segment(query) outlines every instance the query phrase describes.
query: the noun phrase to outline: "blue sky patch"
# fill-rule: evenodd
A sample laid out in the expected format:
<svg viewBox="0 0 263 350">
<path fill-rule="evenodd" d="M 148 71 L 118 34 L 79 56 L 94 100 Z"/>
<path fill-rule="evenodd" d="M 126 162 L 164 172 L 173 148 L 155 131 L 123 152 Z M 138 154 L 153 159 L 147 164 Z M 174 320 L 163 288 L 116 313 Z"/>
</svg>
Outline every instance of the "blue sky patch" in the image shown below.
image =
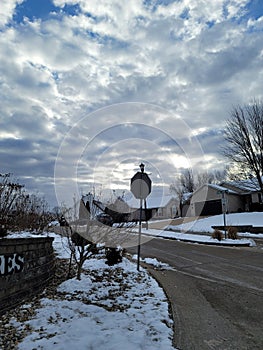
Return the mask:
<svg viewBox="0 0 263 350">
<path fill-rule="evenodd" d="M 16 7 L 16 10 L 13 19 L 17 24 L 23 22 L 23 18 L 26 17 L 31 21 L 36 19 L 40 19 L 44 20 L 50 17 L 50 13 L 54 12 L 57 13 L 62 11 L 68 15 L 72 15 L 76 14 L 80 12 L 80 8 L 78 4 L 76 5 L 65 5 L 62 9 L 54 5 L 52 0 L 27 0 L 22 3 Z"/>
<path fill-rule="evenodd" d="M 263 16 L 263 7 L 262 0 L 252 0 L 247 6 L 248 13 L 247 17 L 255 19 L 257 19 Z"/>
<path fill-rule="evenodd" d="M 49 14 L 52 12 L 58 12 L 58 7 L 54 6 L 52 1 L 48 0 L 42 1 L 31 0 L 27 0 L 22 3 L 16 7 L 15 15 L 13 16 L 13 20 L 18 23 L 19 23 L 23 22 L 23 18 L 26 17 L 32 20 L 39 18 L 44 19 L 48 18 Z"/>
</svg>

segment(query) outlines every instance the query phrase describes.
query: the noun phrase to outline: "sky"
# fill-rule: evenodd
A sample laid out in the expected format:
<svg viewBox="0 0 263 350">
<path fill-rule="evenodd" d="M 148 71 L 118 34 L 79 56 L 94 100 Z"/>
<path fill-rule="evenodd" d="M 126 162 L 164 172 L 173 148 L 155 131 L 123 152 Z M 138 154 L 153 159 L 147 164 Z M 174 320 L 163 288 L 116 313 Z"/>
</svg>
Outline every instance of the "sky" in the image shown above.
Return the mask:
<svg viewBox="0 0 263 350">
<path fill-rule="evenodd" d="M 135 0 L 128 2 L 109 0 L 90 2 L 82 0 L 2 0 L 0 11 L 0 173 L 13 173 L 27 189 L 45 196 L 52 207 L 64 203 L 71 203 L 74 196 L 78 199 L 89 191 L 112 194 L 130 188 L 130 179 L 139 169 L 138 165 L 143 162 L 153 182 L 153 192 L 160 194 L 168 191 L 177 174 L 186 168 L 192 168 L 194 172 L 224 168 L 227 162 L 220 152 L 224 141 L 224 128 L 233 106 L 249 104 L 253 99 L 262 100 L 263 70 L 263 7 L 259 0 L 219 0 L 215 1 L 193 0 Z"/>
</svg>

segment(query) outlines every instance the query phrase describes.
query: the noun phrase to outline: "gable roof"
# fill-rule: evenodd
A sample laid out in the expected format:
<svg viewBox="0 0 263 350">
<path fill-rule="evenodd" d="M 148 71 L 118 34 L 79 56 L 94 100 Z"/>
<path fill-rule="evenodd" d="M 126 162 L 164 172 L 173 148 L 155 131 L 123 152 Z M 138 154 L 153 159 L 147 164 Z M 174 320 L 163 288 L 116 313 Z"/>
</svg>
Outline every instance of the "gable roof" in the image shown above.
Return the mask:
<svg viewBox="0 0 263 350">
<path fill-rule="evenodd" d="M 208 184 L 209 187 L 221 192 L 226 191 L 230 194 L 237 194 L 239 193 L 235 191 L 226 187 L 227 186 L 223 186 L 215 184 Z"/>
<path fill-rule="evenodd" d="M 250 192 L 256 192 L 260 191 L 260 188 L 258 183 L 256 179 L 254 178 L 250 179 L 233 181 L 228 181 L 220 183 L 224 186 L 224 187 L 233 189 L 239 193 L 240 194 L 244 194 Z"/>
<path fill-rule="evenodd" d="M 219 185 L 215 184 L 204 184 L 195 191 L 194 191 L 193 195 L 198 192 L 202 190 L 202 189 L 206 187 L 211 188 L 219 192 L 220 190 L 220 192 L 227 191 L 228 194 L 237 194 L 235 195 L 239 194 L 239 193 L 235 191 L 224 186 Z"/>
</svg>

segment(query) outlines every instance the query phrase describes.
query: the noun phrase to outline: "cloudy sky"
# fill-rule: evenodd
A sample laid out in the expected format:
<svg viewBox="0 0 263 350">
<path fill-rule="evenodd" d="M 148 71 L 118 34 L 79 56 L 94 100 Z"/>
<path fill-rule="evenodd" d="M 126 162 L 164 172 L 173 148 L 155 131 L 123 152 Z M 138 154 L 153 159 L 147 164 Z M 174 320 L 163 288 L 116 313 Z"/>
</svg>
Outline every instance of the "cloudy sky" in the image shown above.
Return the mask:
<svg viewBox="0 0 263 350">
<path fill-rule="evenodd" d="M 178 172 L 185 167 L 215 169 L 222 169 L 226 162 L 220 154 L 225 124 L 233 105 L 249 103 L 253 98 L 262 99 L 263 83 L 263 8 L 261 0 L 175 0 L 134 0 L 130 1 L 102 0 L 92 1 L 78 0 L 1 0 L 0 17 L 0 145 L 0 173 L 12 172 L 30 191 L 36 191 L 45 196 L 52 206 L 87 192 L 93 188 L 97 191 L 106 190 L 129 189 L 129 181 L 142 160 L 146 165 L 146 171 L 150 172 L 154 187 L 166 191 Z"/>
</svg>

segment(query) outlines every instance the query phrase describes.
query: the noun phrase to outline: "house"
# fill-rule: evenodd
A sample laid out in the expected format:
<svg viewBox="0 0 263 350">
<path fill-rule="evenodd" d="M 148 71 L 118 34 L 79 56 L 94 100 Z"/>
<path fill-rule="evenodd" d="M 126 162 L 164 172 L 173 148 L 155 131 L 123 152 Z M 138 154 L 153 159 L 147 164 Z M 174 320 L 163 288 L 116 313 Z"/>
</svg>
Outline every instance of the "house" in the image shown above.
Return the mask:
<svg viewBox="0 0 263 350">
<path fill-rule="evenodd" d="M 261 191 L 257 182 L 254 178 L 251 178 L 251 179 L 235 181 L 227 182 L 223 182 L 222 185 L 229 189 L 237 192 L 241 196 L 244 203 L 244 210 L 247 211 L 263 211 L 263 200 Z"/>
<path fill-rule="evenodd" d="M 187 212 L 187 216 L 199 216 L 216 215 L 222 213 L 222 193 L 224 193 L 226 204 L 226 212 L 233 212 L 244 211 L 244 205 L 242 200 L 238 192 L 229 189 L 225 187 L 213 184 L 205 184 L 196 190 L 192 195 L 189 208 Z"/>
<path fill-rule="evenodd" d="M 262 195 L 258 187 L 253 180 L 243 180 L 241 181 L 223 182 L 219 185 L 211 184 L 206 184 L 197 189 L 192 195 L 189 207 L 185 216 L 201 216 L 222 214 L 223 210 L 222 205 L 225 205 L 225 209 L 227 213 L 231 213 L 249 211 L 263 211 L 262 200 Z"/>
<path fill-rule="evenodd" d="M 146 208 L 149 213 L 150 211 L 150 217 L 155 220 L 168 219 L 176 217 L 178 215 L 179 203 L 177 198 L 173 196 L 169 195 L 164 195 L 159 197 L 155 197 L 151 195 L 146 199 Z M 128 201 L 127 202 L 128 205 L 134 210 L 138 209 L 140 204 L 140 200 L 133 198 Z M 143 207 L 145 210 L 145 205 L 143 200 Z"/>
<path fill-rule="evenodd" d="M 116 223 L 139 221 L 140 217 L 140 210 L 137 208 L 133 209 L 120 197 L 116 198 L 113 203 L 104 203 L 100 201 L 94 199 L 92 195 L 87 195 L 82 197 L 79 207 L 79 219 L 84 220 L 90 218 L 92 219 L 97 218 L 101 215 L 105 214 L 112 218 L 113 222 Z M 142 217 L 143 222 L 151 218 L 151 210 L 143 208 Z"/>
</svg>

